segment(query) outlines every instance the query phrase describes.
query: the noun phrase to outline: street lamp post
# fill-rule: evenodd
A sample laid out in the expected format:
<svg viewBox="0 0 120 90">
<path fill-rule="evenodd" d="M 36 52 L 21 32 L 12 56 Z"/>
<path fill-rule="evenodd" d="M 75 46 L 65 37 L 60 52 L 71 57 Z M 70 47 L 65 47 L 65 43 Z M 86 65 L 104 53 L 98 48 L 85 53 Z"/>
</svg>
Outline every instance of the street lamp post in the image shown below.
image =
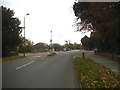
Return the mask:
<svg viewBox="0 0 120 90">
<path fill-rule="evenodd" d="M 29 13 L 25 15 L 24 18 L 24 51 L 23 56 L 25 56 L 25 16 L 28 15 L 29 15 Z"/>
<path fill-rule="evenodd" d="M 50 31 L 51 33 L 51 40 L 50 41 L 52 46 L 52 31 Z"/>
<path fill-rule="evenodd" d="M 51 33 L 51 37 L 50 41 L 51 53 L 52 51 L 52 30 L 50 31 Z"/>
</svg>

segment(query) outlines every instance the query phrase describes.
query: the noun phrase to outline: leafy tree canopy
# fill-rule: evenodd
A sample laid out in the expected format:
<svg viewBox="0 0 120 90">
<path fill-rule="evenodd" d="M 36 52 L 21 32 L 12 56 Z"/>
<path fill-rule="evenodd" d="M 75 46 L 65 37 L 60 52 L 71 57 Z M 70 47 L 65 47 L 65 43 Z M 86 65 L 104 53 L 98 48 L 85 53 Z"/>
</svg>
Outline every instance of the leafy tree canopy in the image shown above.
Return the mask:
<svg viewBox="0 0 120 90">
<path fill-rule="evenodd" d="M 119 10 L 120 8 L 120 2 L 75 2 L 73 6 L 73 8 L 75 15 L 77 18 L 77 20 L 81 19 L 79 20 L 81 21 L 76 23 L 78 31 L 83 31 L 87 30 L 92 32 L 91 35 L 92 40 L 93 40 L 95 45 L 94 46 L 98 48 L 100 51 L 113 53 L 118 54 L 120 54 L 120 47 L 119 49 L 120 43 L 119 44 L 120 40 L 120 27 L 119 29 L 120 21 L 120 14 L 119 16 L 120 12 Z M 79 27 L 83 26 L 82 27 L 82 28 Z"/>
<path fill-rule="evenodd" d="M 9 9 L 11 8 L 8 8 L 1 6 L 2 14 L 2 52 L 3 54 L 1 55 L 5 56 L 9 56 L 11 51 L 12 53 L 13 51 L 16 52 L 16 48 L 19 43 L 21 43 L 21 40 L 19 36 L 22 31 L 22 29 L 23 28 L 19 27 L 20 23 L 19 19 L 15 17 L 14 16 L 14 11 L 12 10 Z"/>
<path fill-rule="evenodd" d="M 106 30 L 106 29 L 111 27 L 111 26 L 114 22 L 115 20 L 119 18 L 118 10 L 119 6 L 119 3 L 115 2 L 77 2 L 79 3 L 74 3 L 73 8 L 75 15 L 77 18 L 78 19 L 82 19 L 80 20 L 82 21 L 77 23 L 78 27 L 80 25 L 83 27 L 78 30 L 86 30 L 84 29 L 91 30 Z"/>
</svg>

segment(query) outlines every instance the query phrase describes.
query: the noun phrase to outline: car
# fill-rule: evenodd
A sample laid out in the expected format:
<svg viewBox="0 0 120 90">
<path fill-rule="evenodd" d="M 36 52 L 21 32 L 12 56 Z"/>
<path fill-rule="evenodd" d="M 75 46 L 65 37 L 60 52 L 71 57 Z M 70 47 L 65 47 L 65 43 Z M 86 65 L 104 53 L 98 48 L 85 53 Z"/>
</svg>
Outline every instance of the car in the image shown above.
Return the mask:
<svg viewBox="0 0 120 90">
<path fill-rule="evenodd" d="M 58 54 L 54 52 L 50 52 L 48 55 L 48 56 L 52 56 Z"/>
</svg>

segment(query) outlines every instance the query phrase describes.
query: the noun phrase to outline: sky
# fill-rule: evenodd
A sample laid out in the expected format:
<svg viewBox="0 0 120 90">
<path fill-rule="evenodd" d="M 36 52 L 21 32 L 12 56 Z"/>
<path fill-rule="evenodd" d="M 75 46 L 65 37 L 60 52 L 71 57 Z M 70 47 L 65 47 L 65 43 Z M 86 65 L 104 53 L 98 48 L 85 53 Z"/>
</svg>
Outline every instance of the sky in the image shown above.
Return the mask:
<svg viewBox="0 0 120 90">
<path fill-rule="evenodd" d="M 70 40 L 71 43 L 73 43 L 75 42 L 79 44 L 81 43 L 80 41 L 86 34 L 89 38 L 90 34 L 90 32 L 85 33 L 77 32 L 76 31 L 76 27 L 74 26 L 76 17 L 75 18 L 74 12 L 72 8 L 73 5 L 75 0 L 0 0 L 0 5 L 2 5 L 8 8 L 9 8 L 15 12 L 15 17 L 19 18 L 20 22 L 21 20 L 21 24 L 20 26 L 24 27 L 24 16 L 25 18 L 25 24 L 26 30 L 25 28 L 26 35 L 25 33 L 26 38 L 34 42 L 34 44 L 41 42 L 43 42 L 49 44 L 50 44 L 51 33 L 50 32 L 52 29 L 52 37 L 53 43 L 58 43 L 62 45 L 65 44 L 65 40 Z M 28 13 L 31 15 L 26 15 Z M 22 34 L 23 36 L 23 31 Z"/>
</svg>

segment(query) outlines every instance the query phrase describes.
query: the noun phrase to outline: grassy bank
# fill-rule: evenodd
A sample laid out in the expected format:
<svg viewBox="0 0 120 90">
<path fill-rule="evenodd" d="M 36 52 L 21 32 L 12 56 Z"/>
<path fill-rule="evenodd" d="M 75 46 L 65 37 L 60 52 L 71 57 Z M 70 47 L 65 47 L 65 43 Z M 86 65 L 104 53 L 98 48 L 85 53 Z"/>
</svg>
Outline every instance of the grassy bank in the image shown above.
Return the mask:
<svg viewBox="0 0 120 90">
<path fill-rule="evenodd" d="M 120 79 L 120 75 L 117 74 L 111 71 L 111 70 L 100 64 L 95 63 L 93 60 L 89 59 L 84 59 L 79 57 L 75 57 L 73 60 L 76 70 L 78 79 L 80 84 L 81 84 L 82 88 L 115 88 L 120 87 L 119 85 L 120 81 L 120 80 L 117 79 Z"/>
<path fill-rule="evenodd" d="M 2 58 L 2 63 L 4 63 L 17 60 L 29 57 L 31 56 L 10 56 L 12 57 L 8 57 Z"/>
</svg>

